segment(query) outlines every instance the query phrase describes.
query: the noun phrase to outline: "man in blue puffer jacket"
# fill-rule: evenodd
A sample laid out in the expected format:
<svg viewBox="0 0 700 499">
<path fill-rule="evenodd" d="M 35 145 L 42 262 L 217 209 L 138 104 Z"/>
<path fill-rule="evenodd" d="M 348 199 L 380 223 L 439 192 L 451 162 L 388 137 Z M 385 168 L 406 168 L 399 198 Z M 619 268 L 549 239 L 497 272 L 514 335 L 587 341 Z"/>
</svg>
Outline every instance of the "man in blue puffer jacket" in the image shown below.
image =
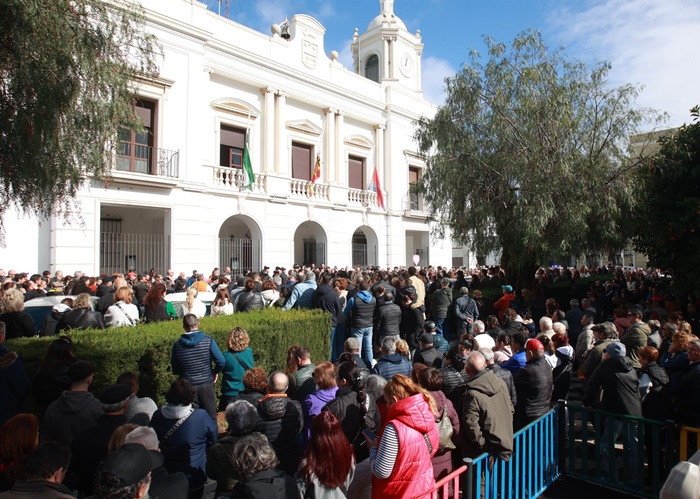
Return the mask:
<svg viewBox="0 0 700 499">
<path fill-rule="evenodd" d="M 190 382 L 195 391 L 195 396 L 193 404 L 207 411 L 214 421 L 216 421 L 216 397 L 214 385 L 219 373 L 225 365 L 225 360 L 218 346 L 213 338 L 199 330 L 199 322 L 195 314 L 186 314 L 183 318 L 183 327 L 185 331 L 174 345 L 171 354 L 171 364 L 173 373 Z"/>
</svg>

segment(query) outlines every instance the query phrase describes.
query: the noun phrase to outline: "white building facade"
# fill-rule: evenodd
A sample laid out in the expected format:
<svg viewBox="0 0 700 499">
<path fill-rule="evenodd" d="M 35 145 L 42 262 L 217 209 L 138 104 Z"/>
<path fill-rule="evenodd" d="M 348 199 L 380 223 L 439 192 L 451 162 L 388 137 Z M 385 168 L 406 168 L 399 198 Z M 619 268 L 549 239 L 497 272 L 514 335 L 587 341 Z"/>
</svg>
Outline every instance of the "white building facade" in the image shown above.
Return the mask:
<svg viewBox="0 0 700 499">
<path fill-rule="evenodd" d="M 410 184 L 419 180 L 425 166 L 413 142 L 414 122 L 422 116 L 432 117 L 436 107 L 423 99 L 421 88 L 421 57 L 423 46 L 419 32 L 411 34 L 393 11 L 393 0 L 380 1 L 380 12 L 364 33 L 356 32 L 351 45 L 356 68 L 343 67 L 335 52 L 325 53 L 323 25 L 307 15 L 296 15 L 281 29 L 275 25 L 272 35 L 263 34 L 219 16 L 195 0 L 169 0 L 143 0 L 148 30 L 158 38 L 163 50 L 159 79 L 136 81 L 137 110 L 148 133 L 123 130 L 111 182 L 88 181 L 78 196 L 80 219 L 69 223 L 61 216 L 40 222 L 6 214 L 6 247 L 0 250 L 0 266 L 21 270 L 82 271 L 91 275 L 155 268 L 157 272 L 231 267 L 233 271 L 299 263 L 344 267 L 349 265 L 390 267 L 413 264 L 414 255 L 419 255 L 421 265 L 452 265 L 452 242 L 433 239 L 422 199 L 410 193 Z M 246 187 L 242 166 L 246 142 L 254 174 L 253 184 Z M 381 189 L 382 207 L 373 182 L 375 170 Z"/>
</svg>

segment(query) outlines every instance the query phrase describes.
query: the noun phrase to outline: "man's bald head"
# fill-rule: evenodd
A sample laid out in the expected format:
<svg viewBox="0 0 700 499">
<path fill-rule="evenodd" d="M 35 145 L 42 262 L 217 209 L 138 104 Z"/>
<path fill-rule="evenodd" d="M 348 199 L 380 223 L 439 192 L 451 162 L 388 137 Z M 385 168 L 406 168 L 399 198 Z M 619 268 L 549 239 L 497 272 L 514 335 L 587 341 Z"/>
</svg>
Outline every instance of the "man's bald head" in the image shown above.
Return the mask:
<svg viewBox="0 0 700 499">
<path fill-rule="evenodd" d="M 114 286 L 113 286 L 115 290 L 120 288 L 121 287 L 125 287 L 127 286 L 127 282 L 123 277 L 119 277 L 114 280 Z"/>
<path fill-rule="evenodd" d="M 473 376 L 485 370 L 486 368 L 486 361 L 484 357 L 480 352 L 476 351 L 471 351 L 467 356 L 465 364 L 465 371 L 469 376 Z"/>
<path fill-rule="evenodd" d="M 268 393 L 273 394 L 282 394 L 286 392 L 288 388 L 289 383 L 288 376 L 281 372 L 277 371 L 270 374 L 269 378 L 268 376 L 267 389 Z"/>
</svg>

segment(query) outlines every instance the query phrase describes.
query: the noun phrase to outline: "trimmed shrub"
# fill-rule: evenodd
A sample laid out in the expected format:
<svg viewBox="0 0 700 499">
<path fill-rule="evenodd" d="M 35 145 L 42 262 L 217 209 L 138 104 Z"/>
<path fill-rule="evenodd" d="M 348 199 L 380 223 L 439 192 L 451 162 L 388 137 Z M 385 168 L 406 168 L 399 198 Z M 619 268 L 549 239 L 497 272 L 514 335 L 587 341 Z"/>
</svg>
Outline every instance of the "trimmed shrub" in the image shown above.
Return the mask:
<svg viewBox="0 0 700 499">
<path fill-rule="evenodd" d="M 164 395 L 175 377 L 172 373 L 170 365 L 170 355 L 173 344 L 183 332 L 181 320 L 173 321 L 102 330 L 70 331 L 68 335 L 73 339 L 77 356 L 94 364 L 96 368 L 93 384 L 93 393 L 99 393 L 102 388 L 114 382 L 121 373 L 128 370 L 140 373 L 140 386 L 139 395 L 152 397 L 160 407 L 164 402 Z M 233 327 L 241 327 L 248 331 L 256 365 L 263 368 L 268 372 L 285 369 L 287 348 L 294 343 L 309 348 L 314 361 L 328 360 L 330 355 L 330 315 L 320 310 L 292 310 L 284 312 L 278 309 L 268 309 L 225 316 L 202 318 L 200 324 L 201 330 L 214 338 L 222 352 L 226 351 L 228 334 Z M 53 337 L 40 337 L 9 340 L 4 344 L 10 351 L 16 351 L 24 363 L 29 377 L 33 378 Z"/>
</svg>

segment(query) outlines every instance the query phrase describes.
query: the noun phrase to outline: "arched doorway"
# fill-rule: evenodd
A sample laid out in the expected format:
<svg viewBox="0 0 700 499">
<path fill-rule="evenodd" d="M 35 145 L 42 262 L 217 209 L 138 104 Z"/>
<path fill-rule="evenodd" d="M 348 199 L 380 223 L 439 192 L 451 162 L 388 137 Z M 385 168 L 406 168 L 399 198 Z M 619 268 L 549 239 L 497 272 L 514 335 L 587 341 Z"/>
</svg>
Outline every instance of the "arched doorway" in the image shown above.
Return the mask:
<svg viewBox="0 0 700 499">
<path fill-rule="evenodd" d="M 247 270 L 258 271 L 262 269 L 262 233 L 256 222 L 248 216 L 242 215 L 237 215 L 229 218 L 222 224 L 219 233 L 219 265 L 223 272 L 228 266 L 233 276 Z"/>
<path fill-rule="evenodd" d="M 327 238 L 324 230 L 317 222 L 308 221 L 299 225 L 295 232 L 294 239 L 294 263 L 305 265 L 309 265 L 314 264 L 318 266 L 327 262 Z"/>
<path fill-rule="evenodd" d="M 364 268 L 370 265 L 374 266 L 378 265 L 378 243 L 376 233 L 368 226 L 363 226 L 356 229 L 353 234 L 351 243 L 352 267 L 358 266 Z"/>
</svg>

